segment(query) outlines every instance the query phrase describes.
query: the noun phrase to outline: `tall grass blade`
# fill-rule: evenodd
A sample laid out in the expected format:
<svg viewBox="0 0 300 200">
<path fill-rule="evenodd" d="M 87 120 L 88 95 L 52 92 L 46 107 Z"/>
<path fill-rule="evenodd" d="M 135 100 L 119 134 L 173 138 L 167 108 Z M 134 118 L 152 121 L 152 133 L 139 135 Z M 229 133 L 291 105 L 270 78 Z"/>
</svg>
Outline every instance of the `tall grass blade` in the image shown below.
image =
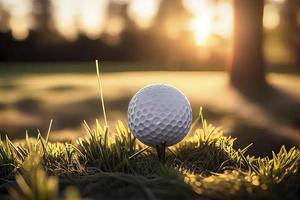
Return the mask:
<svg viewBox="0 0 300 200">
<path fill-rule="evenodd" d="M 107 119 L 106 114 L 104 100 L 103 94 L 102 83 L 100 77 L 100 69 L 98 64 L 98 60 L 94 61 L 96 62 L 96 66 L 97 78 L 100 92 L 101 102 L 101 103 L 103 114 L 104 119 L 106 127 L 108 127 Z"/>
</svg>

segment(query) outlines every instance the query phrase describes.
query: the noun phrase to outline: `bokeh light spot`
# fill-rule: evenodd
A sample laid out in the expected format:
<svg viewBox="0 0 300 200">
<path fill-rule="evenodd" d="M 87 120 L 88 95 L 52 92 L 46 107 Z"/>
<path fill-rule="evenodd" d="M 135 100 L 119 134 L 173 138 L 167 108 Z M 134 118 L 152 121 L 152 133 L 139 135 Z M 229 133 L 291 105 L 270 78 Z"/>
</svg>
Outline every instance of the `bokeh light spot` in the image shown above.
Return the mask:
<svg viewBox="0 0 300 200">
<path fill-rule="evenodd" d="M 144 1 L 138 0 L 131 0 L 128 9 L 128 14 L 131 19 L 140 27 L 143 28 L 147 28 L 151 26 L 156 15 L 158 11 L 160 3 L 160 0 L 142 0 Z"/>
<path fill-rule="evenodd" d="M 264 9 L 263 24 L 265 28 L 270 30 L 274 29 L 279 25 L 280 21 L 280 16 L 278 8 L 274 5 L 270 4 L 266 4 L 264 7 Z"/>
</svg>

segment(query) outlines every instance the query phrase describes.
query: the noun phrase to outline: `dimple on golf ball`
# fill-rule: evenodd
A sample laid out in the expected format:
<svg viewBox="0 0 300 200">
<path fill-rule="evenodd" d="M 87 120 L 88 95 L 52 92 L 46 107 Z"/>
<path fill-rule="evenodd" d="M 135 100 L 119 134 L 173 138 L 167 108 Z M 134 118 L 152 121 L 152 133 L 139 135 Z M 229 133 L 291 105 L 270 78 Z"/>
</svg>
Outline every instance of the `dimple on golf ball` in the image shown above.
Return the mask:
<svg viewBox="0 0 300 200">
<path fill-rule="evenodd" d="M 154 147 L 163 143 L 167 146 L 173 145 L 181 141 L 186 135 L 191 126 L 192 120 L 192 110 L 189 102 L 186 96 L 180 91 L 174 87 L 164 84 L 153 84 L 140 89 L 132 98 L 128 107 L 128 120 L 129 128 L 136 138 L 146 145 Z"/>
</svg>

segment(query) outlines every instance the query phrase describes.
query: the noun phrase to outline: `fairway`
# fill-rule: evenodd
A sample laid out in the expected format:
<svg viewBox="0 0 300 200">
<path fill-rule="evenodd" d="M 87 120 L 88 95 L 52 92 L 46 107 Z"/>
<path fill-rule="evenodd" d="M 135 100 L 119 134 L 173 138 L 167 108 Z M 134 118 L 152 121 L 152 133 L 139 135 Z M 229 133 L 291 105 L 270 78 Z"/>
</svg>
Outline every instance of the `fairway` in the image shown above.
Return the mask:
<svg viewBox="0 0 300 200">
<path fill-rule="evenodd" d="M 197 115 L 201 105 L 207 118 L 215 124 L 224 128 L 226 134 L 230 134 L 239 137 L 243 145 L 253 142 L 256 149 L 254 153 L 263 154 L 268 154 L 273 150 L 278 148 L 283 144 L 297 144 L 300 140 L 299 128 L 296 120 L 299 115 L 300 90 L 296 89 L 300 87 L 300 77 L 295 75 L 269 74 L 268 79 L 278 92 L 263 100 L 256 102 L 245 97 L 228 85 L 227 75 L 222 72 L 117 72 L 113 73 L 104 73 L 100 75 L 103 83 L 103 90 L 109 124 L 112 128 L 115 122 L 120 119 L 126 122 L 127 107 L 130 99 L 135 92 L 146 85 L 154 83 L 164 83 L 173 85 L 183 91 L 189 99 L 193 108 L 193 116 Z M 49 73 L 31 74 L 19 74 L 2 76 L 0 80 L 0 122 L 1 132 L 8 134 L 13 139 L 23 138 L 26 129 L 30 135 L 37 135 L 37 129 L 46 130 L 51 119 L 54 120 L 51 140 L 64 140 L 75 139 L 83 134 L 82 120 L 90 122 L 99 117 L 103 125 L 102 113 L 96 75 L 92 73 L 82 74 L 67 74 L 63 73 L 57 74 Z M 274 143 L 269 146 L 255 143 L 259 138 L 272 136 Z M 287 101 L 288 105 L 282 106 Z M 267 105 L 263 109 L 261 105 Z"/>
</svg>

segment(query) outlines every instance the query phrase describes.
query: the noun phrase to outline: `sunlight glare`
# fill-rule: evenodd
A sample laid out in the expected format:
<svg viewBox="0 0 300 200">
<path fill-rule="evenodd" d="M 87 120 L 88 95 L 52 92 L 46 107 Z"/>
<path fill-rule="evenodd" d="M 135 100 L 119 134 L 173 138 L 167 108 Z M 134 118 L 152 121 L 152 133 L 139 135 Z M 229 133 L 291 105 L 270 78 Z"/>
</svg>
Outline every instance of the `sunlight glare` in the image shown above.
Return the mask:
<svg viewBox="0 0 300 200">
<path fill-rule="evenodd" d="M 53 12 L 54 24 L 59 33 L 63 35 L 68 40 L 72 41 L 76 39 L 79 32 L 84 33 L 88 38 L 93 39 L 98 39 L 103 31 L 104 27 L 105 19 L 107 12 L 107 7 L 110 0 L 103 0 L 99 1 L 95 0 L 85 0 L 84 4 L 79 0 L 52 0 L 53 8 Z"/>
<path fill-rule="evenodd" d="M 131 0 L 110 0 L 114 3 L 119 4 L 126 4 Z"/>
<path fill-rule="evenodd" d="M 77 37 L 77 28 L 75 24 L 74 14 L 74 8 L 72 7 L 71 0 L 52 0 L 53 12 L 53 17 L 54 25 L 58 32 L 66 39 L 70 41 L 74 41 Z"/>
<path fill-rule="evenodd" d="M 285 3 L 286 0 L 270 0 L 271 2 L 278 3 L 280 4 Z"/>
<path fill-rule="evenodd" d="M 184 7 L 190 11 L 192 15 L 192 17 L 190 21 L 189 20 L 188 29 L 193 33 L 195 41 L 196 44 L 200 46 L 205 46 L 211 33 L 211 28 L 212 10 L 212 6 L 210 1 L 204 0 L 184 0 L 183 3 Z"/>
<path fill-rule="evenodd" d="M 193 14 L 197 14 L 203 11 L 203 8 L 207 7 L 210 2 L 209 0 L 182 0 L 183 6 Z"/>
<path fill-rule="evenodd" d="M 29 33 L 29 28 L 26 23 L 25 21 L 25 24 L 23 19 L 21 18 L 14 17 L 10 19 L 9 24 L 10 25 L 13 37 L 17 40 L 24 40 L 28 37 Z"/>
<path fill-rule="evenodd" d="M 131 0 L 128 9 L 128 14 L 131 19 L 141 28 L 147 28 L 151 26 L 158 11 L 160 4 L 160 0 L 142 0 L 144 1 L 138 0 Z"/>
<path fill-rule="evenodd" d="M 94 0 L 85 0 L 84 4 L 82 1 L 78 0 L 78 4 L 79 26 L 80 31 L 86 34 L 87 37 L 91 39 L 98 39 L 103 31 L 106 19 L 107 10 L 109 1 L 107 0 L 100 0 L 102 1 Z"/>
<path fill-rule="evenodd" d="M 266 4 L 264 7 L 264 9 L 263 24 L 265 28 L 270 30 L 274 29 L 279 25 L 280 21 L 280 16 L 278 8 L 274 5 L 270 4 Z"/>
<path fill-rule="evenodd" d="M 33 5 L 31 0 L 13 0 L 15 1 L 7 0 L 2 0 L 1 3 L 2 3 L 3 9 L 8 11 L 10 15 L 9 26 L 12 32 L 12 36 L 17 40 L 24 40 L 28 37 L 30 29 L 33 28 L 34 22 L 33 24 L 32 14 L 31 12 L 33 8 Z"/>
<path fill-rule="evenodd" d="M 204 15 L 202 16 L 197 16 L 192 20 L 190 25 L 192 29 L 195 39 L 196 44 L 200 46 L 202 46 L 206 45 L 209 37 L 211 33 L 211 26 L 210 19 L 208 15 Z"/>
<path fill-rule="evenodd" d="M 106 33 L 112 36 L 116 36 L 120 34 L 123 30 L 125 27 L 125 22 L 123 18 L 119 16 L 117 16 L 109 18 L 106 24 L 105 29 L 105 33 Z"/>
<path fill-rule="evenodd" d="M 175 39 L 179 38 L 180 34 L 180 30 L 179 29 L 180 25 L 174 20 L 167 20 L 165 23 L 165 32 L 168 38 L 170 39 L 177 40 Z"/>
<path fill-rule="evenodd" d="M 231 36 L 233 27 L 233 9 L 231 1 L 221 1 L 215 5 L 214 12 L 213 22 L 212 31 L 213 34 L 221 36 L 225 38 L 229 38 Z"/>
<path fill-rule="evenodd" d="M 226 39 L 230 38 L 232 31 L 233 15 L 233 10 L 232 5 L 230 0 L 226 0 L 217 2 L 213 2 L 208 0 L 184 0 L 183 4 L 192 14 L 192 18 L 187 28 L 192 31 L 195 39 L 195 43 L 199 46 L 204 46 L 211 45 L 211 40 L 214 35 L 222 37 Z"/>
</svg>

